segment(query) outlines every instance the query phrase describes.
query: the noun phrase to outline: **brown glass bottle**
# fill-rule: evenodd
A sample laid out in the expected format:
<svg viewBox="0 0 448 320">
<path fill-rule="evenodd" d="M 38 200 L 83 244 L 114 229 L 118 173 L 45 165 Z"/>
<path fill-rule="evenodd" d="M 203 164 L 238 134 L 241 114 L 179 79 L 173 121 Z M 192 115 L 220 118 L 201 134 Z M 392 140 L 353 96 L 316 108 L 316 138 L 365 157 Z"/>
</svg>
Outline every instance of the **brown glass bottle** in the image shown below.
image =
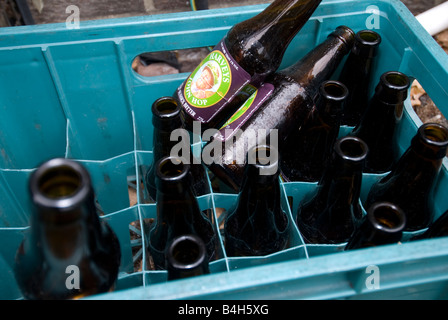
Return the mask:
<svg viewBox="0 0 448 320">
<path fill-rule="evenodd" d="M 179 141 L 171 141 L 170 137 L 174 130 L 183 129 L 184 125 L 183 116 L 181 112 L 181 108 L 177 100 L 171 97 L 165 96 L 157 99 L 152 105 L 153 143 L 153 159 L 150 165 L 145 178 L 149 195 L 155 202 L 157 190 L 155 183 L 155 178 L 156 164 L 162 157 L 170 155 L 173 147 L 180 143 Z M 193 182 L 193 186 L 196 196 L 200 196 L 209 192 L 209 187 L 205 169 L 199 160 L 195 158 L 190 146 L 186 146 L 184 149 L 190 151 L 186 159 L 190 165 L 190 170 L 191 178 Z M 182 141 L 186 143 L 190 141 L 189 135 Z M 185 129 L 186 135 L 188 133 Z"/>
<path fill-rule="evenodd" d="M 410 85 L 410 81 L 408 77 L 400 72 L 390 71 L 381 75 L 380 80 L 376 88 L 375 93 L 358 126 L 354 128 L 351 134 L 360 138 L 368 144 L 369 148 L 369 154 L 366 160 L 364 172 L 371 173 L 383 173 L 390 171 L 397 158 L 396 136 L 399 124 L 401 123 L 404 107 L 404 102 L 408 95 L 408 89 Z"/>
<path fill-rule="evenodd" d="M 347 244 L 344 250 L 350 250 L 370 247 L 388 244 L 398 243 L 401 240 L 406 221 L 406 218 L 404 212 L 394 204 L 386 202 L 378 202 L 380 203 L 375 203 L 368 209 L 366 214 L 354 232 Z"/>
<path fill-rule="evenodd" d="M 184 107 L 187 129 L 192 130 L 192 120 L 201 121 L 203 129 L 210 128 L 218 128 L 220 123 L 224 122 L 226 118 L 233 114 L 238 104 L 229 105 L 233 98 L 248 85 L 258 87 L 268 75 L 274 73 L 280 65 L 284 54 L 290 42 L 308 20 L 322 0 L 274 0 L 265 10 L 253 17 L 234 25 L 223 39 L 210 54 L 198 67 L 177 91 L 178 97 Z M 208 59 L 221 62 L 221 58 L 232 62 L 224 65 L 222 69 L 207 68 Z M 221 82 L 220 78 L 232 80 L 230 88 L 221 87 L 217 90 L 212 89 Z M 202 103 L 207 106 L 212 99 L 215 104 L 204 109 Z M 194 97 L 200 99 L 195 102 L 189 99 Z M 238 65 L 238 71 L 233 69 L 233 65 Z M 201 80 L 199 84 L 195 81 L 199 76 Z M 230 72 L 231 76 L 224 76 Z M 220 58 L 215 60 L 215 56 Z"/>
<path fill-rule="evenodd" d="M 389 173 L 372 186 L 365 203 L 366 207 L 371 206 L 374 202 L 385 201 L 394 203 L 402 209 L 405 213 L 407 221 L 405 231 L 414 231 L 426 228 L 433 219 L 433 214 L 430 208 L 430 197 L 432 192 L 444 158 L 446 154 L 448 145 L 448 129 L 439 124 L 433 123 L 426 123 L 421 126 L 411 142 L 410 146 L 400 158 Z"/>
<path fill-rule="evenodd" d="M 278 155 L 271 154 L 278 151 L 268 146 L 258 146 L 251 149 L 247 154 L 247 161 L 242 188 L 238 196 L 236 207 L 228 213 L 224 226 L 225 248 L 228 256 L 264 256 L 282 250 L 287 246 L 289 236 L 288 229 L 289 221 L 286 213 L 281 203 L 281 190 L 279 177 Z"/>
<path fill-rule="evenodd" d="M 362 170 L 365 159 L 368 152 L 368 147 L 361 139 L 347 136 L 339 139 L 335 143 L 332 155 L 323 175 L 317 186 L 317 189 L 305 197 L 299 205 L 297 215 L 297 225 L 306 243 L 321 244 L 335 244 L 347 242 L 362 216 L 362 210 L 359 199 L 362 180 Z"/>
<path fill-rule="evenodd" d="M 448 236 L 448 210 L 447 210 L 436 220 L 430 224 L 427 230 L 423 233 L 413 238 L 413 240 L 424 239 L 428 239 L 442 237 Z"/>
<path fill-rule="evenodd" d="M 184 164 L 180 158 L 167 156 L 160 159 L 157 164 L 156 176 L 157 194 L 157 217 L 155 222 L 149 232 L 149 252 L 153 260 L 156 269 L 166 269 L 166 257 L 165 255 L 168 245 L 175 237 L 187 234 L 193 234 L 198 236 L 204 241 L 207 251 L 207 259 L 212 260 L 215 255 L 216 236 L 211 221 L 201 212 L 191 184 L 189 173 L 190 168 L 188 164 Z"/>
<path fill-rule="evenodd" d="M 286 138 L 294 128 L 304 122 L 313 105 L 313 100 L 317 93 L 322 82 L 329 79 L 343 58 L 349 51 L 353 43 L 354 33 L 349 27 L 340 26 L 328 36 L 326 40 L 311 51 L 295 64 L 280 71 L 269 77 L 266 81 L 274 85 L 274 91 L 235 132 L 239 132 L 233 136 L 229 136 L 226 141 L 213 140 L 209 143 L 221 143 L 222 154 L 215 156 L 213 163 L 206 163 L 211 171 L 222 180 L 235 189 L 239 190 L 244 169 L 245 160 L 244 156 L 249 149 L 253 147 L 255 141 L 251 138 L 254 133 L 257 137 L 257 141 L 261 143 L 276 143 L 269 141 L 272 130 L 278 134 L 278 150 L 282 154 L 282 146 Z"/>
<path fill-rule="evenodd" d="M 121 255 L 120 247 L 117 237 L 107 223 L 99 218 L 95 205 L 93 191 L 89 174 L 83 166 L 72 160 L 56 158 L 43 163 L 30 177 L 29 186 L 34 209 L 30 217 L 30 228 L 19 248 L 16 255 L 15 272 L 16 279 L 25 299 L 75 299 L 94 294 L 107 292 L 113 290 L 118 274 Z"/>
<path fill-rule="evenodd" d="M 353 47 L 345 63 L 340 75 L 339 80 L 347 86 L 349 93 L 346 102 L 344 106 L 341 125 L 354 126 L 358 125 L 370 99 L 369 91 L 375 68 L 376 58 L 380 44 L 382 40 L 380 35 L 373 30 L 362 30 L 356 33 Z"/>
<path fill-rule="evenodd" d="M 341 114 L 344 102 L 349 92 L 343 83 L 337 81 L 327 80 L 321 86 L 316 101 L 304 123 L 289 134 L 282 149 L 282 155 L 280 163 L 282 177 L 286 181 L 300 181 L 315 182 L 320 180 L 327 161 L 332 151 L 332 148 L 338 136 L 341 120 Z"/>
<path fill-rule="evenodd" d="M 166 258 L 167 262 L 167 274 L 168 272 L 167 281 L 181 279 L 202 275 L 210 273 L 206 250 L 205 246 L 201 238 L 195 235 L 189 234 L 175 237 L 167 248 Z"/>
</svg>

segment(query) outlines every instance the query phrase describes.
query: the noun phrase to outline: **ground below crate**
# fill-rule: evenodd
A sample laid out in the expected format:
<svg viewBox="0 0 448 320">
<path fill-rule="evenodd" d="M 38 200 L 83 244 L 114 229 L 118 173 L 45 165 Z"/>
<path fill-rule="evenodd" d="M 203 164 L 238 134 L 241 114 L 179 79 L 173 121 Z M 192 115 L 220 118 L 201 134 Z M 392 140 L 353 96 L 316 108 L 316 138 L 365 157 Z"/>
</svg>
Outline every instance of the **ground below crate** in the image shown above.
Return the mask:
<svg viewBox="0 0 448 320">
<path fill-rule="evenodd" d="M 448 127 L 448 121 L 439 110 L 432 100 L 428 95 L 425 90 L 418 82 L 419 81 L 414 81 L 411 88 L 411 102 L 413 107 L 415 111 L 419 117 L 424 123 L 433 122 L 439 123 L 447 127 Z M 448 55 L 448 30 L 446 30 L 434 36 L 434 38 L 437 42 L 444 50 Z"/>
</svg>

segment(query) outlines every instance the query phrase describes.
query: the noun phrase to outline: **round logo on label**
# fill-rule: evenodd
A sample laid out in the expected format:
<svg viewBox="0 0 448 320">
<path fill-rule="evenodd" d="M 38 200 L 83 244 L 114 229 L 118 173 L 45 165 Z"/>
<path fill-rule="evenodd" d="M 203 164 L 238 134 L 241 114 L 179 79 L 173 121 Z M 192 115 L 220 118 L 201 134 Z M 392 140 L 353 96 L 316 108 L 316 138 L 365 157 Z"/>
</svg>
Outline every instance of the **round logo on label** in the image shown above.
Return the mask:
<svg viewBox="0 0 448 320">
<path fill-rule="evenodd" d="M 189 104 L 198 108 L 206 108 L 212 106 L 222 100 L 229 91 L 231 82 L 231 70 L 228 61 L 222 52 L 215 50 L 208 55 L 189 77 L 186 82 L 184 92 L 185 97 Z"/>
</svg>

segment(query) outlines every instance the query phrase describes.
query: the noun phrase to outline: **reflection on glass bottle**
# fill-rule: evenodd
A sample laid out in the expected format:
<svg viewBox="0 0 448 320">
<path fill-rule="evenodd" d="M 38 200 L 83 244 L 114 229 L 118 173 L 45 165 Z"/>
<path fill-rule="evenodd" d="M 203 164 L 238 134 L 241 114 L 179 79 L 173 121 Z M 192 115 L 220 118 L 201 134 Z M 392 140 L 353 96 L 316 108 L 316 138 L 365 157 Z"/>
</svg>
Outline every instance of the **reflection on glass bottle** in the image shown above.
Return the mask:
<svg viewBox="0 0 448 320">
<path fill-rule="evenodd" d="M 248 96 L 243 93 L 259 87 L 266 77 L 276 71 L 280 65 L 284 54 L 289 44 L 294 37 L 305 24 L 318 6 L 322 0 L 275 0 L 263 11 L 251 18 L 236 24 L 230 29 L 226 35 L 177 90 L 176 95 L 182 103 L 185 115 L 187 129 L 192 130 L 192 121 L 201 121 L 203 130 L 210 128 L 219 128 L 222 123 L 233 114 L 235 110 Z"/>
<path fill-rule="evenodd" d="M 208 260 L 205 246 L 201 238 L 195 235 L 188 234 L 174 238 L 168 246 L 166 254 L 167 265 L 168 281 L 173 280 L 187 278 L 206 274 L 210 273 Z"/>
<path fill-rule="evenodd" d="M 401 122 L 404 108 L 404 102 L 408 95 L 408 89 L 410 85 L 410 80 L 406 75 L 400 72 L 390 71 L 382 75 L 376 88 L 375 93 L 368 106 L 358 126 L 354 128 L 351 134 L 364 140 L 369 147 L 369 154 L 366 160 L 364 172 L 373 173 L 384 173 L 391 170 L 398 157 L 397 154 L 396 138 L 398 127 Z"/>
<path fill-rule="evenodd" d="M 77 162 L 68 159 L 56 158 L 43 163 L 30 177 L 29 186 L 34 209 L 31 215 L 29 232 L 21 244 L 16 254 L 15 269 L 15 276 L 25 299 L 75 299 L 94 294 L 107 292 L 113 290 L 118 274 L 121 256 L 120 246 L 117 237 L 105 220 L 100 219 L 95 206 L 94 195 L 89 174 L 84 167 Z"/>
<path fill-rule="evenodd" d="M 215 143 L 221 144 L 221 154 L 215 155 L 216 159 L 212 164 L 207 164 L 210 170 L 223 181 L 236 190 L 240 188 L 243 174 L 245 161 L 244 156 L 248 150 L 258 144 L 264 143 L 273 144 L 271 131 L 277 133 L 279 153 L 283 153 L 283 141 L 297 125 L 304 122 L 314 104 L 314 99 L 322 82 L 329 79 L 336 69 L 343 58 L 353 46 L 354 32 L 346 26 L 339 26 L 326 39 L 295 64 L 275 73 L 267 79 L 274 87 L 272 94 L 266 100 L 261 100 L 260 104 L 252 104 L 237 121 L 230 124 L 230 129 L 226 127 L 226 133 L 228 129 L 236 134 L 214 139 L 210 144 Z M 257 139 L 252 139 L 255 132 Z M 239 155 L 242 159 L 235 160 Z"/>
<path fill-rule="evenodd" d="M 156 162 L 165 156 L 169 156 L 174 147 L 181 142 L 171 140 L 171 136 L 173 131 L 184 128 L 183 116 L 181 112 L 181 108 L 177 100 L 171 97 L 164 96 L 157 99 L 152 105 L 153 140 L 153 159 L 145 178 L 150 197 L 155 201 L 157 190 L 155 183 Z M 190 146 L 186 146 L 184 149 L 189 151 L 188 158 L 184 160 L 190 164 L 190 173 L 192 176 L 193 186 L 196 196 L 204 195 L 209 192 L 208 182 L 205 169 L 201 163 L 193 154 Z M 182 141 L 190 140 L 189 136 Z M 186 135 L 188 131 L 184 131 Z"/>
<path fill-rule="evenodd" d="M 356 226 L 362 216 L 362 210 L 359 199 L 362 180 L 362 171 L 364 162 L 368 152 L 368 147 L 361 139 L 349 136 L 338 139 L 334 145 L 332 156 L 324 173 L 315 190 L 299 204 L 297 216 L 297 225 L 306 243 L 319 244 L 336 244 L 348 241 Z"/>
<path fill-rule="evenodd" d="M 446 155 L 448 144 L 448 129 L 439 124 L 433 123 L 426 123 L 421 126 L 416 134 L 413 138 L 409 147 L 395 165 L 390 173 L 385 176 L 372 186 L 365 203 L 366 207 L 371 206 L 374 202 L 385 201 L 394 203 L 402 209 L 405 213 L 407 221 L 405 231 L 414 231 L 428 227 L 433 218 L 433 213 L 430 206 L 430 198 L 436 183 L 439 172 L 441 168 L 443 159 Z"/>
<path fill-rule="evenodd" d="M 336 81 L 330 80 L 324 82 L 320 87 L 319 93 L 315 103 L 304 123 L 289 134 L 282 149 L 281 165 L 281 174 L 285 181 L 303 181 L 312 182 L 319 181 L 321 177 L 335 142 L 338 136 L 341 120 L 341 115 L 342 107 L 347 96 L 348 90 L 343 83 Z"/>
<path fill-rule="evenodd" d="M 424 239 L 428 239 L 442 237 L 448 236 L 448 210 L 447 210 L 435 221 L 430 224 L 428 228 L 424 233 L 413 238 L 413 240 Z"/>
<path fill-rule="evenodd" d="M 153 260 L 156 269 L 166 269 L 166 258 L 165 254 L 168 245 L 175 237 L 187 234 L 193 234 L 198 236 L 204 241 L 207 251 L 207 259 L 212 260 L 215 256 L 216 236 L 211 221 L 200 210 L 198 202 L 193 190 L 189 172 L 190 166 L 182 162 L 180 158 L 167 156 L 160 159 L 157 164 L 156 176 L 157 194 L 157 217 L 155 222 L 149 233 L 149 252 Z"/>
<path fill-rule="evenodd" d="M 354 126 L 358 125 L 367 107 L 370 96 L 369 90 L 375 69 L 376 58 L 380 44 L 382 40 L 380 35 L 373 30 L 361 30 L 355 34 L 355 42 L 351 51 L 345 63 L 340 75 L 339 80 L 347 86 L 349 93 L 343 109 L 342 122 L 343 125 Z"/>
<path fill-rule="evenodd" d="M 247 154 L 247 163 L 243 180 L 242 188 L 238 196 L 236 207 L 227 216 L 224 228 L 225 248 L 228 256 L 258 256 L 267 255 L 284 249 L 288 243 L 289 233 L 288 229 L 289 221 L 286 213 L 281 203 L 281 188 L 279 178 L 278 155 L 274 148 L 265 145 L 252 148 Z"/>
<path fill-rule="evenodd" d="M 401 240 L 406 221 L 406 218 L 404 212 L 394 204 L 386 202 L 378 202 L 380 203 L 375 203 L 370 207 L 348 242 L 344 250 L 349 250 L 376 246 L 388 244 L 397 243 Z"/>
</svg>

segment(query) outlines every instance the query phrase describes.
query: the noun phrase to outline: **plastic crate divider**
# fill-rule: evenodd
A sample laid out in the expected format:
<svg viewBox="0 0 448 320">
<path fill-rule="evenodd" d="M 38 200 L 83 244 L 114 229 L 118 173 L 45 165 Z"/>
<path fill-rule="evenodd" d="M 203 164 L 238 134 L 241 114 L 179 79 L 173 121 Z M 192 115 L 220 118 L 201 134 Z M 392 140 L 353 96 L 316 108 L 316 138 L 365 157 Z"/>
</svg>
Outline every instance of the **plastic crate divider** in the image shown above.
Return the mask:
<svg viewBox="0 0 448 320">
<path fill-rule="evenodd" d="M 115 42 L 111 41 L 98 42 L 48 47 L 45 51 L 46 60 L 50 68 L 63 110 L 66 117 L 70 122 L 68 140 L 70 141 L 69 156 L 78 159 L 103 160 L 134 150 L 133 126 L 128 97 L 128 89 L 122 75 L 120 60 L 118 56 Z M 84 84 L 91 83 L 90 87 Z"/>
<path fill-rule="evenodd" d="M 0 224 L 0 228 L 19 227 L 24 227 L 28 226 L 31 207 L 28 189 L 28 180 L 33 170 L 31 169 L 14 170 L 10 169 L 0 169 L 0 209 L 1 215 Z"/>
</svg>

